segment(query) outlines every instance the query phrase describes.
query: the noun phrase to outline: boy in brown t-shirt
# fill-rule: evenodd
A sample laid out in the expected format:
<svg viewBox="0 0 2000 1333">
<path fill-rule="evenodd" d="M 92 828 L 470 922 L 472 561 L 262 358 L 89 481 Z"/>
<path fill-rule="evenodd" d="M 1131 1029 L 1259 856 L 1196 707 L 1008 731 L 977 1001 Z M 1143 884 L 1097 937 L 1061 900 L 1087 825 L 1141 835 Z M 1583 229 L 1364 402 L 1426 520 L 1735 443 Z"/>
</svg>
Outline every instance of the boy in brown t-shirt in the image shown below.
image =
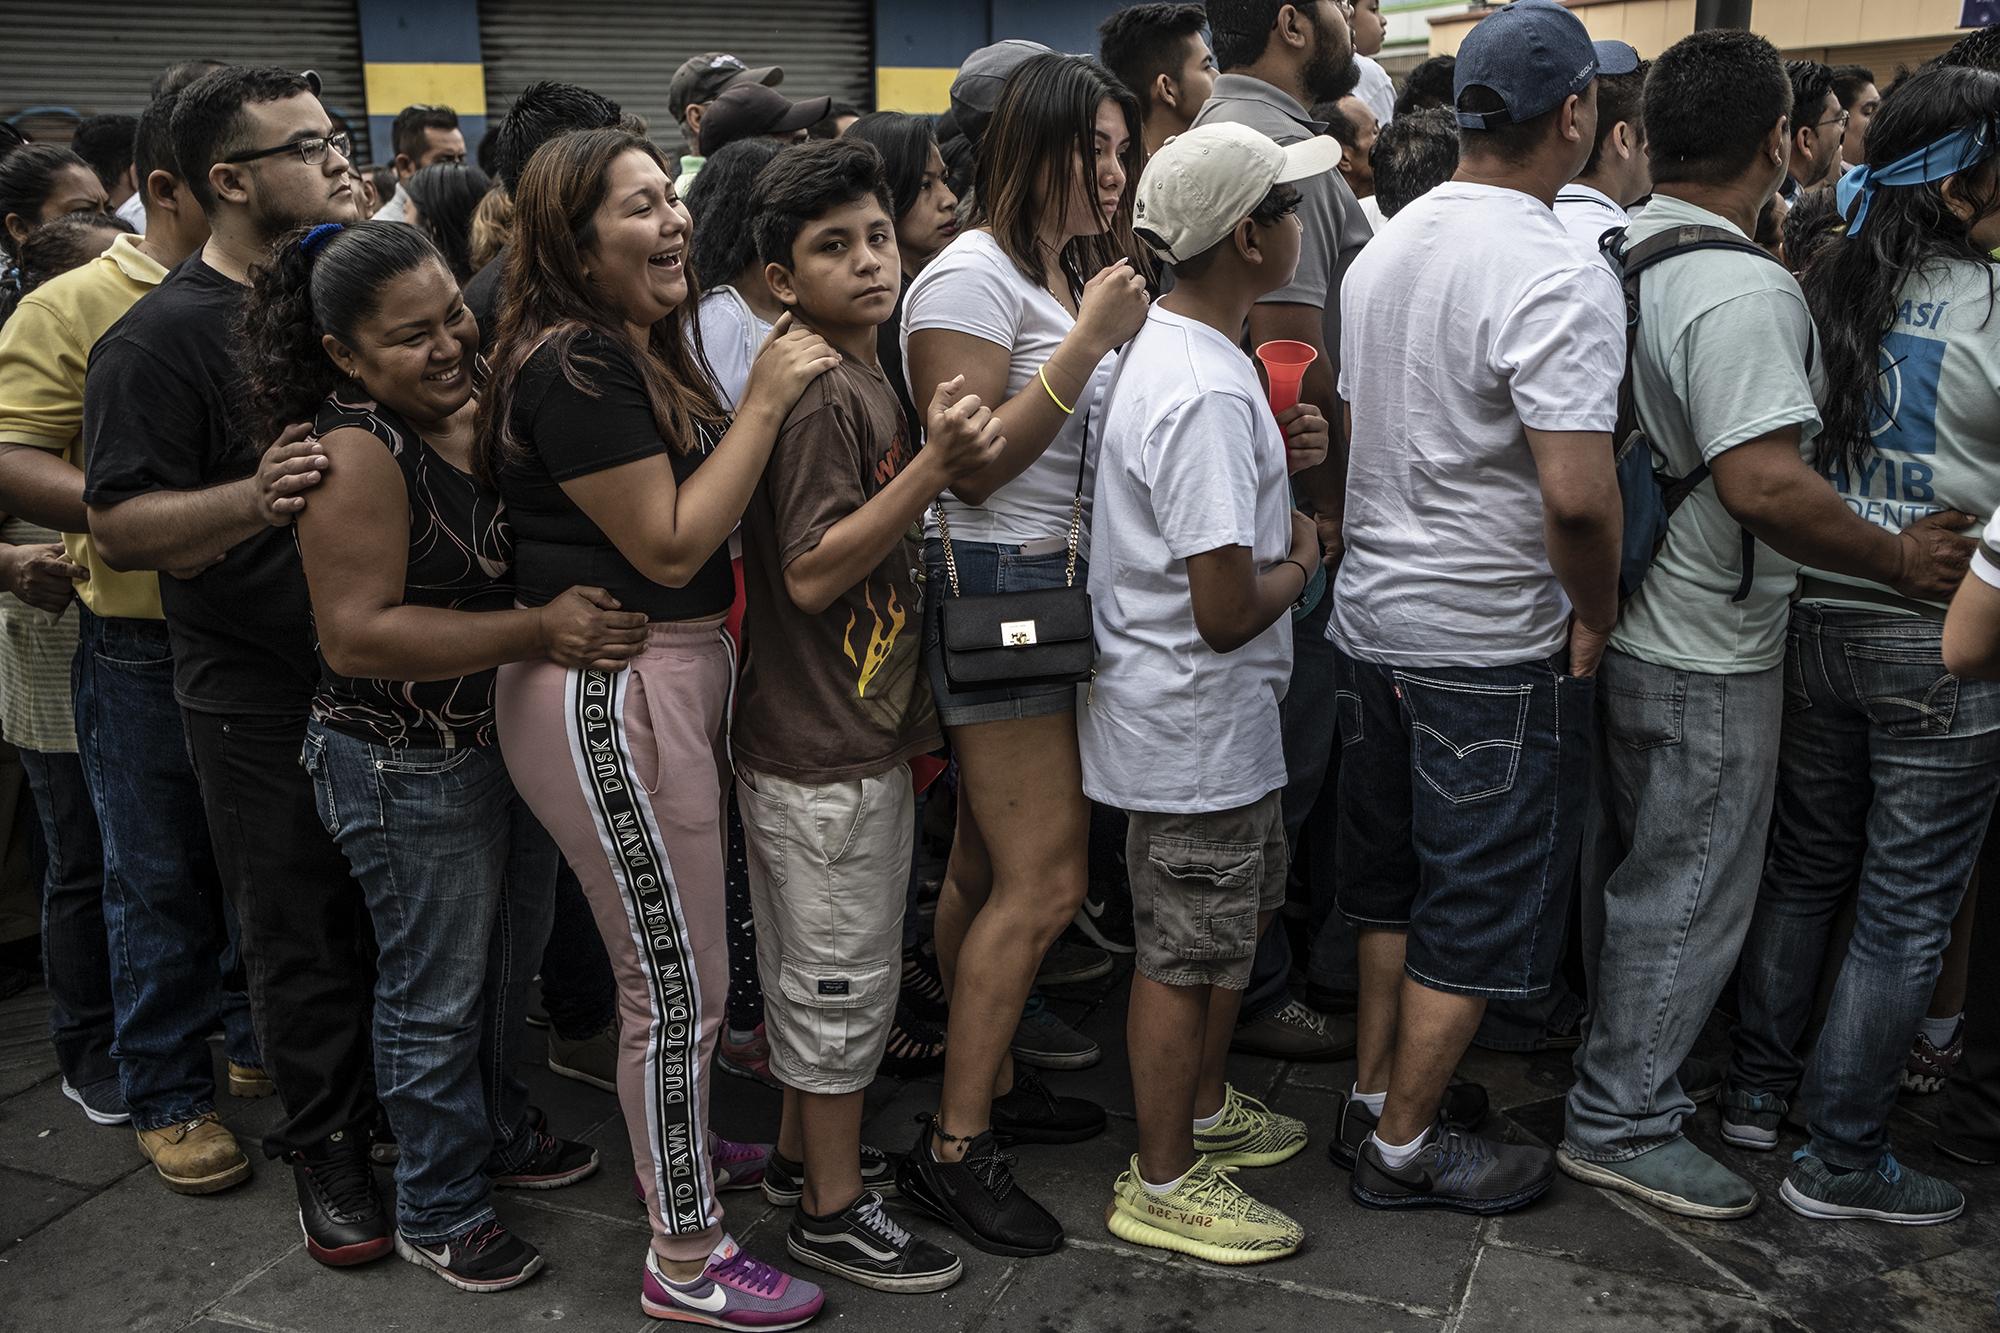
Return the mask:
<svg viewBox="0 0 2000 1333">
<path fill-rule="evenodd" d="M 919 451 L 877 358 L 877 327 L 893 313 L 901 280 L 889 192 L 878 153 L 866 143 L 840 139 L 788 148 L 761 174 L 751 203 L 758 247 L 773 294 L 845 358 L 809 386 L 784 425 L 743 523 L 748 651 L 732 731 L 774 1075 L 787 1087 L 778 1154 L 803 1163 L 804 1188 L 787 1246 L 797 1260 L 880 1291 L 925 1292 L 951 1285 L 963 1271 L 957 1257 L 912 1235 L 890 1218 L 861 1173 L 862 1094 L 875 1075 L 893 1019 L 899 978 L 901 923 L 914 830 L 914 794 L 907 761 L 941 743 L 936 716 L 920 665 L 919 552 L 911 530 L 940 491 L 990 462 L 1002 442 L 991 411 L 953 382 L 940 387 L 927 412 L 928 443 Z"/>
</svg>

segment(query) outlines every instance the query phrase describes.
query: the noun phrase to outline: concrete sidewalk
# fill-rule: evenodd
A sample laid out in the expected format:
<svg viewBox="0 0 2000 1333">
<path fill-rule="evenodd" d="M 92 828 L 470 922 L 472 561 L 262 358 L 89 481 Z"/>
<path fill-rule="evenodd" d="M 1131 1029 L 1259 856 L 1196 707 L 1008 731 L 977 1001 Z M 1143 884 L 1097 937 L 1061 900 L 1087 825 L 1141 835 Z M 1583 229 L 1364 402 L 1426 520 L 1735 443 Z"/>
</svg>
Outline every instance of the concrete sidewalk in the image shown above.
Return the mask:
<svg viewBox="0 0 2000 1333">
<path fill-rule="evenodd" d="M 1893 1126 L 1899 1156 L 1964 1184 L 1971 1203 L 1959 1222 L 1929 1229 L 1807 1223 L 1774 1199 L 1797 1136 L 1788 1130 L 1776 1154 L 1722 1153 L 1765 1191 L 1765 1205 L 1747 1221 L 1712 1225 L 1669 1218 L 1560 1178 L 1548 1198 L 1523 1213 L 1485 1221 L 1446 1212 L 1388 1216 L 1358 1208 L 1323 1150 L 1351 1064 L 1309 1066 L 1243 1058 L 1232 1073 L 1236 1085 L 1307 1121 L 1315 1142 L 1283 1167 L 1243 1174 L 1244 1185 L 1306 1224 L 1308 1248 L 1288 1262 L 1227 1270 L 1128 1246 L 1110 1236 L 1101 1220 L 1111 1181 L 1133 1149 L 1132 1095 L 1122 1061 L 1123 975 L 1055 1003 L 1107 1049 L 1098 1068 L 1049 1080 L 1062 1090 L 1100 1098 L 1114 1113 L 1109 1133 L 1086 1145 L 1019 1149 L 1019 1178 L 1065 1222 L 1069 1244 L 1056 1257 L 1008 1261 L 965 1248 L 966 1278 L 935 1296 L 888 1297 L 829 1279 L 829 1306 L 814 1327 L 888 1333 L 1178 1333 L 1301 1333 L 1305 1330 L 1583 1331 L 1918 1330 L 1935 1333 L 1994 1328 L 2000 1264 L 1999 1170 L 1958 1169 L 1930 1150 L 1929 1099 L 1907 1099 Z M 151 1330 L 375 1331 L 638 1330 L 662 1327 L 640 1314 L 637 1296 L 646 1229 L 633 1195 L 630 1154 L 612 1096 L 534 1069 L 528 1079 L 557 1130 L 600 1147 L 602 1172 L 570 1190 L 502 1195 L 504 1218 L 548 1255 L 546 1272 L 515 1292 L 473 1297 L 395 1258 L 353 1271 L 326 1270 L 303 1253 L 289 1169 L 258 1157 L 254 1181 L 227 1194 L 191 1199 L 166 1192 L 139 1156 L 130 1130 L 93 1127 L 63 1096 L 45 1037 L 45 995 L 34 989 L 0 1005 L 0 1330 L 45 1333 Z M 1568 1057 L 1473 1054 L 1463 1073 L 1488 1084 L 1497 1112 L 1488 1130 L 1549 1141 L 1558 1132 Z M 935 1085 L 882 1083 L 870 1094 L 870 1141 L 900 1152 L 935 1101 Z M 776 1129 L 777 1094 L 726 1076 L 717 1086 L 713 1123 L 730 1138 L 768 1138 Z M 753 1192 L 727 1195 L 729 1228 L 761 1257 L 782 1261 L 785 1216 Z M 224 1099 L 224 1114 L 239 1134 L 254 1138 L 276 1115 L 275 1102 Z M 1717 1150 L 1713 1109 L 1703 1108 L 1693 1132 Z M 948 1233 L 899 1209 L 903 1221 L 946 1244 Z"/>
</svg>

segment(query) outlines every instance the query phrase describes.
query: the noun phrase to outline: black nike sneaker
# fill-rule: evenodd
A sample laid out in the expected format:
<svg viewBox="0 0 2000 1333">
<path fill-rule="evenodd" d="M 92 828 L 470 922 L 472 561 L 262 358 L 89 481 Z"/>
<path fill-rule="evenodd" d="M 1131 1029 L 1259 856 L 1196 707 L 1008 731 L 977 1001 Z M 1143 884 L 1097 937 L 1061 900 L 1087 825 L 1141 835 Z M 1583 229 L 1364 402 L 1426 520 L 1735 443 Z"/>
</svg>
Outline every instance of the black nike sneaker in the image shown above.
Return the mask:
<svg viewBox="0 0 2000 1333">
<path fill-rule="evenodd" d="M 1329 1145 L 1329 1155 L 1334 1164 L 1344 1170 L 1353 1170 L 1356 1153 L 1376 1127 L 1378 1118 L 1365 1104 L 1349 1096 L 1344 1098 L 1335 1134 Z M 1453 1079 L 1448 1085 L 1440 1107 L 1440 1115 L 1447 1126 L 1466 1130 L 1477 1129 L 1487 1116 L 1490 1104 L 1487 1090 L 1481 1084 Z"/>
<path fill-rule="evenodd" d="M 1350 1189 L 1355 1201 L 1370 1208 L 1444 1208 L 1481 1215 L 1509 1212 L 1532 1203 L 1549 1189 L 1556 1172 L 1554 1153 L 1540 1146 L 1507 1144 L 1438 1122 L 1425 1145 L 1399 1169 L 1387 1167 L 1372 1137 L 1359 1148 Z"/>
<path fill-rule="evenodd" d="M 1048 1089 L 1034 1072 L 1017 1063 L 1014 1087 L 993 1101 L 991 1109 L 992 1132 L 1002 1144 L 1027 1143 L 1063 1144 L 1082 1141 L 1100 1134 L 1107 1124 L 1104 1108 L 1081 1098 L 1058 1096 Z"/>
<path fill-rule="evenodd" d="M 899 1193 L 905 1201 L 949 1225 L 974 1246 L 989 1253 L 1012 1256 L 1034 1256 L 1052 1253 L 1063 1245 L 1062 1224 L 1023 1191 L 1011 1174 L 1011 1158 L 1001 1153 L 992 1130 L 975 1136 L 963 1161 L 952 1163 L 938 1161 L 931 1149 L 931 1117 L 922 1117 L 917 1140 L 896 1171 Z"/>
<path fill-rule="evenodd" d="M 799 1262 L 875 1290 L 894 1293 L 922 1293 L 942 1290 L 958 1281 L 964 1269 L 957 1256 L 909 1232 L 886 1214 L 880 1194 L 865 1189 L 852 1204 L 834 1217 L 818 1218 L 797 1210 L 787 1234 L 787 1250 Z"/>
<path fill-rule="evenodd" d="M 419 1244 L 396 1232 L 395 1249 L 405 1260 L 432 1271 L 457 1288 L 474 1293 L 501 1291 L 524 1283 L 544 1267 L 544 1258 L 536 1248 L 507 1230 L 499 1221 L 488 1219 L 436 1243 Z"/>
<path fill-rule="evenodd" d="M 309 1255 L 323 1264 L 340 1267 L 357 1265 L 385 1257 L 392 1248 L 390 1219 L 375 1185 L 366 1135 L 344 1132 L 335 1134 L 313 1148 L 290 1154 L 299 1206 L 299 1218 Z"/>
<path fill-rule="evenodd" d="M 512 1169 L 490 1176 L 493 1187 L 538 1190 L 554 1189 L 576 1183 L 595 1173 L 600 1166 L 596 1149 L 584 1143 L 557 1138 L 538 1124 L 534 1131 L 534 1147 L 529 1157 Z"/>
</svg>

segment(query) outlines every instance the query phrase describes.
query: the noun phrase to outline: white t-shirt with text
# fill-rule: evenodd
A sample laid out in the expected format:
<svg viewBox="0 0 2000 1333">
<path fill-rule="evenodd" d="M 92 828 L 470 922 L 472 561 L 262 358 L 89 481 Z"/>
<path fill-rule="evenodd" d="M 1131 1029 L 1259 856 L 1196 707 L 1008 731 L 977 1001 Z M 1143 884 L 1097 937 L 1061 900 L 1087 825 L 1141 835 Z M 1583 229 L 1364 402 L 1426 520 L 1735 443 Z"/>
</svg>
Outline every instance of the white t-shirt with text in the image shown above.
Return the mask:
<svg viewBox="0 0 2000 1333">
<path fill-rule="evenodd" d="M 1260 571 L 1285 558 L 1291 546 L 1291 505 L 1284 443 L 1249 357 L 1215 329 L 1157 306 L 1125 352 L 1108 393 L 1096 479 L 1096 527 L 1089 582 L 1097 642 L 1096 675 L 1077 720 L 1086 794 L 1123 810 L 1211 814 L 1248 805 L 1286 784 L 1279 709 L 1292 666 L 1292 624 L 1288 614 L 1231 654 L 1218 654 L 1205 643 L 1195 623 L 1186 559 L 1235 545 L 1250 549 L 1253 567 Z"/>
<path fill-rule="evenodd" d="M 1353 417 L 1344 529 L 1346 550 L 1336 581 L 1328 638 L 1357 659 L 1393 665 L 1501 666 L 1550 657 L 1564 644 L 1570 604 L 1549 563 L 1539 477 L 1525 431 L 1610 433 L 1614 427 L 1626 344 L 1619 291 L 1606 266 L 1585 256 L 1548 206 L 1522 191 L 1450 181 L 1414 201 L 1360 254 L 1341 289 L 1343 338 L 1339 390 Z"/>
</svg>

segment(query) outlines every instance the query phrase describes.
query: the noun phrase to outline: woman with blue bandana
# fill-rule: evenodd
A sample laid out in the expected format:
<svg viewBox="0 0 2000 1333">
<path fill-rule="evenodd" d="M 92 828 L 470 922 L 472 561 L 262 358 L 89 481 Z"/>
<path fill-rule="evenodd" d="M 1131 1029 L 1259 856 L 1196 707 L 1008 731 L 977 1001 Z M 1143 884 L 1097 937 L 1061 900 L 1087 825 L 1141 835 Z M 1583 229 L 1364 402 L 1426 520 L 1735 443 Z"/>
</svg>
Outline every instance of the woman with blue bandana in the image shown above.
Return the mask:
<svg viewBox="0 0 2000 1333">
<path fill-rule="evenodd" d="M 2000 685 L 1951 676 L 1942 657 L 1943 603 L 1917 600 L 1875 583 L 1806 568 L 1791 616 L 1775 822 L 1756 914 L 1745 948 L 1732 1085 L 1795 1107 L 1810 1127 L 1780 1196 L 1806 1217 L 1935 1224 L 1958 1216 L 1965 1202 L 1957 1187 L 1897 1163 L 1885 1124 L 2000 788 Z M 1815 256 L 1802 282 L 1821 335 L 1829 392 L 1814 462 L 1855 511 L 1892 532 L 1935 513 L 1991 514 L 2000 508 L 2000 277 L 1991 255 L 2000 242 L 2000 74 L 1942 67 L 1906 79 L 1870 127 L 1867 164 L 1850 169 L 1837 190 L 1846 229 Z M 1800 1051 L 1831 929 L 1847 886 L 1858 882 L 1854 930 L 1811 1059 Z"/>
</svg>

